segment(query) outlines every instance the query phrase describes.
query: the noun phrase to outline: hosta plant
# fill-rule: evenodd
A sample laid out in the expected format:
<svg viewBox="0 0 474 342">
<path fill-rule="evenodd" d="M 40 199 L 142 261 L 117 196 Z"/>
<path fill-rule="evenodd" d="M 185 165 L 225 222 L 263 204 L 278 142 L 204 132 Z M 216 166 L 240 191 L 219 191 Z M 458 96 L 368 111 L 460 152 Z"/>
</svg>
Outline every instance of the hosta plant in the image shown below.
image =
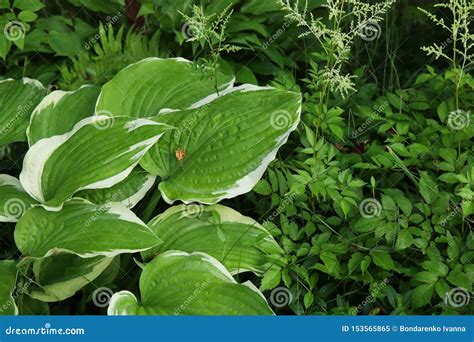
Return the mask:
<svg viewBox="0 0 474 342">
<path fill-rule="evenodd" d="M 1 261 L 0 300 L 7 305 L 0 309 L 3 314 L 18 314 L 18 301 L 32 300 L 45 303 L 62 301 L 110 273 L 120 255 L 133 253 L 137 265 L 142 268 L 138 294 L 125 290 L 113 294 L 108 309 L 108 314 L 273 314 L 272 310 L 256 286 L 248 281 L 240 283 L 233 276 L 247 271 L 262 277 L 268 270 L 284 266 L 286 262 L 283 251 L 269 232 L 254 220 L 217 203 L 248 192 L 255 186 L 278 151 L 298 125 L 301 106 L 300 94 L 279 89 L 249 85 L 234 86 L 234 78 L 221 71 L 208 70 L 182 58 L 170 59 L 149 58 L 128 66 L 102 87 L 84 86 L 75 91 L 54 91 L 48 94 L 40 83 L 26 79 L 5 81 L 0 84 L 0 93 L 2 133 L 0 143 L 4 145 L 20 141 L 29 145 L 19 177 L 0 175 L 0 221 L 16 223 L 14 237 L 21 259 Z M 137 215 L 136 206 L 153 190 L 172 206 L 151 220 L 145 215 Z M 155 203 L 143 203 L 153 209 Z"/>
</svg>

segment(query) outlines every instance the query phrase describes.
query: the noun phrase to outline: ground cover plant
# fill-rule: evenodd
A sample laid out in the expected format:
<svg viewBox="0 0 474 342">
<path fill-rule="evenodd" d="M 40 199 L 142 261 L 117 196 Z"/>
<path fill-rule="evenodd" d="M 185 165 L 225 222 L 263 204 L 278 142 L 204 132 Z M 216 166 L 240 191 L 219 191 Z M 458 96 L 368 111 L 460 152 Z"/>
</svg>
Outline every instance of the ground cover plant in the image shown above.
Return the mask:
<svg viewBox="0 0 474 342">
<path fill-rule="evenodd" d="M 474 4 L 467 0 L 426 1 L 296 0 L 253 0 L 185 1 L 149 0 L 66 1 L 0 0 L 0 71 L 0 313 L 5 315 L 86 314 L 131 315 L 294 315 L 473 314 L 472 285 L 474 280 L 473 125 Z"/>
</svg>

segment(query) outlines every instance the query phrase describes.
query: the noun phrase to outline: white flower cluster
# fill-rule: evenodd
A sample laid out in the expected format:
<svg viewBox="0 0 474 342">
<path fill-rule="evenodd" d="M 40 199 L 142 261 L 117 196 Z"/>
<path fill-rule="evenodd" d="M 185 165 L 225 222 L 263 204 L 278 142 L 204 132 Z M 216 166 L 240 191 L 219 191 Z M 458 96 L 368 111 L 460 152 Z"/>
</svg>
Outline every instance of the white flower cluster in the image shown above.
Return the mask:
<svg viewBox="0 0 474 342">
<path fill-rule="evenodd" d="M 302 7 L 298 0 L 280 0 L 283 9 L 288 13 L 286 17 L 294 22 L 299 26 L 307 29 L 300 37 L 312 35 L 319 41 L 328 59 L 327 64 L 321 73 L 321 77 L 333 92 L 338 92 L 343 97 L 347 96 L 349 92 L 355 90 L 354 75 L 342 73 L 343 67 L 349 60 L 352 47 L 356 38 L 362 37 L 366 41 L 367 29 L 380 28 L 378 23 L 382 21 L 384 15 L 394 4 L 396 0 L 385 0 L 379 3 L 370 4 L 359 0 L 327 0 L 325 6 L 328 10 L 328 18 L 331 24 L 326 24 L 323 18 L 315 18 L 312 13 L 308 11 L 308 1 Z M 380 35 L 380 32 L 374 32 L 376 37 Z"/>
<path fill-rule="evenodd" d="M 452 14 L 453 19 L 451 23 L 446 23 L 444 19 L 437 16 L 421 8 L 418 9 L 426 14 L 429 19 L 436 24 L 450 33 L 448 41 L 440 45 L 435 43 L 430 46 L 425 46 L 421 49 L 437 59 L 441 57 L 452 63 L 454 68 L 460 67 L 461 69 L 465 69 L 474 63 L 474 35 L 470 32 L 471 24 L 474 19 L 472 13 L 474 10 L 474 2 L 471 0 L 450 0 L 445 3 L 438 3 L 433 6 L 445 9 Z M 452 46 L 452 55 L 445 51 L 449 44 Z"/>
</svg>

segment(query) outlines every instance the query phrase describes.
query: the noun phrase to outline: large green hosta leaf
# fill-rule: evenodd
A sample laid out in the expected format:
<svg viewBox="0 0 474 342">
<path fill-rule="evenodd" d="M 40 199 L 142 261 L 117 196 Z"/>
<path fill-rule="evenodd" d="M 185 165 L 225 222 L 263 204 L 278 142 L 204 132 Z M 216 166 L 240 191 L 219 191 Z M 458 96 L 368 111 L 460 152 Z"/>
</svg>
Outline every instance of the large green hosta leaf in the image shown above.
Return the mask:
<svg viewBox="0 0 474 342">
<path fill-rule="evenodd" d="M 121 71 L 110 81 L 104 85 L 97 103 L 96 113 L 100 114 L 105 112 L 116 116 L 149 117 L 158 114 L 160 110 L 165 108 L 182 109 L 189 107 L 198 101 L 216 92 L 216 83 L 219 92 L 233 85 L 233 77 L 217 72 L 217 82 L 214 73 L 207 69 L 198 69 L 195 64 L 182 58 L 163 59 L 159 58 L 148 58 L 129 66 Z"/>
<path fill-rule="evenodd" d="M 219 205 L 205 207 L 201 205 L 192 204 L 172 207 L 151 221 L 148 226 L 165 242 L 155 248 L 142 253 L 144 257 L 154 256 L 160 253 L 171 250 L 180 250 L 186 252 L 201 252 L 211 255 L 222 263 L 233 274 L 248 271 L 252 271 L 260 275 L 269 269 L 270 265 L 284 263 L 283 251 L 276 242 L 268 231 L 251 218 L 242 215 L 230 208 Z"/>
<path fill-rule="evenodd" d="M 84 289 L 84 292 L 94 294 L 94 290 L 107 288 L 109 286 L 113 286 L 113 282 L 121 272 L 126 272 L 129 268 L 122 269 L 121 262 L 122 257 L 120 255 L 115 257 L 106 269 L 92 282 L 87 285 Z M 111 295 L 113 294 L 106 290 L 110 296 L 106 297 L 106 304 L 102 299 L 100 302 L 100 306 L 107 306 Z M 135 262 L 129 254 L 128 256 L 124 256 L 130 263 Z M 119 281 L 123 278 L 119 277 Z M 122 273 L 123 277 L 126 275 Z"/>
<path fill-rule="evenodd" d="M 76 123 L 94 114 L 95 106 L 100 91 L 100 87 L 84 86 L 77 90 L 69 92 L 58 90 L 51 93 L 46 96 L 33 111 L 27 133 L 30 146 L 34 144 L 41 139 L 63 134 L 72 130 Z"/>
<path fill-rule="evenodd" d="M 20 180 L 26 191 L 37 200 L 51 207 L 60 207 L 62 203 L 78 191 L 86 189 L 93 189 L 108 188 L 124 180 L 131 172 L 141 158 L 169 127 L 146 119 L 134 119 L 123 117 L 93 116 L 85 119 L 76 124 L 73 130 L 65 134 L 42 139 L 32 146 L 28 151 L 25 157 L 22 171 L 20 175 Z"/>
<path fill-rule="evenodd" d="M 9 79 L 0 81 L 0 146 L 11 143 L 26 141 L 26 129 L 30 120 L 30 115 L 36 106 L 46 94 L 46 90 L 39 81 L 26 78 L 20 80 Z"/>
<path fill-rule="evenodd" d="M 301 98 L 299 94 L 282 90 L 245 85 L 234 89 L 210 102 L 202 101 L 199 108 L 181 111 L 165 112 L 154 118 L 158 121 L 173 125 L 179 129 L 172 132 L 167 132 L 159 142 L 142 159 L 141 164 L 148 172 L 163 177 L 159 187 L 165 200 L 170 203 L 178 199 L 188 203 L 196 201 L 213 205 L 222 199 L 231 198 L 250 191 L 262 176 L 269 163 L 274 159 L 278 150 L 287 140 L 289 135 L 298 125 L 301 106 Z M 184 158 L 177 158 L 177 151 L 186 153 Z"/>
<path fill-rule="evenodd" d="M 32 208 L 19 220 L 14 233 L 16 245 L 23 255 L 27 257 L 40 258 L 55 255 L 61 252 L 72 253 L 82 257 L 106 256 L 110 257 L 120 254 L 144 251 L 161 243 L 161 239 L 132 212 L 120 203 L 110 203 L 102 206 L 94 205 L 84 200 L 74 199 L 69 202 L 65 203 L 61 211 L 49 211 L 40 206 Z"/>
<path fill-rule="evenodd" d="M 143 199 L 146 194 L 154 185 L 156 177 L 136 167 L 126 179 L 110 188 L 90 190 L 84 190 L 77 193 L 76 197 L 84 198 L 95 204 L 105 204 L 111 202 L 119 202 L 132 209 L 137 203 Z"/>
<path fill-rule="evenodd" d="M 16 262 L 9 260 L 0 261 L 0 315 L 13 315 L 18 314 L 18 309 L 15 303 L 15 301 L 12 295 L 15 288 L 17 275 Z"/>
<path fill-rule="evenodd" d="M 41 316 L 50 315 L 49 307 L 47 303 L 35 299 L 24 293 L 19 296 L 17 300 L 17 304 L 20 316 Z"/>
<path fill-rule="evenodd" d="M 0 177 L 0 222 L 17 222 L 27 209 L 37 202 L 30 197 L 23 188 L 19 180 L 16 178 L 9 175 L 1 174 Z"/>
<path fill-rule="evenodd" d="M 223 265 L 214 258 L 203 253 L 195 253 L 191 254 L 177 251 L 170 251 L 158 256 L 145 267 L 140 279 L 141 300 L 139 302 L 133 293 L 126 291 L 117 292 L 111 299 L 108 311 L 109 315 L 239 315 L 269 315 L 273 313 L 262 294 L 249 282 L 242 284 L 237 283 Z"/>
<path fill-rule="evenodd" d="M 62 254 L 36 260 L 33 262 L 34 283 L 28 289 L 28 294 L 34 298 L 46 302 L 52 302 L 64 300 L 74 295 L 77 291 L 97 278 L 111 263 L 114 258 L 101 257 L 87 258 L 85 259 L 73 254 Z"/>
</svg>

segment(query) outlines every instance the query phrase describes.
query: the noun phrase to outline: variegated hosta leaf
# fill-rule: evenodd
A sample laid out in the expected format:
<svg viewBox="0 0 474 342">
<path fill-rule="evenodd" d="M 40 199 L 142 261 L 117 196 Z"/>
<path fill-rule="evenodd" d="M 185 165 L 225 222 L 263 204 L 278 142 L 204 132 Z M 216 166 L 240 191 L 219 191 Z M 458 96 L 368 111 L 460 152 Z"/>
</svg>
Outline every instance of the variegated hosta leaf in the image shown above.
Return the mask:
<svg viewBox="0 0 474 342">
<path fill-rule="evenodd" d="M 109 266 L 113 259 L 106 257 L 82 258 L 73 254 L 62 254 L 33 261 L 33 265 L 34 281 L 27 290 L 29 295 L 34 298 L 46 302 L 54 302 L 63 300 L 72 296 L 83 287 L 93 281 Z"/>
<path fill-rule="evenodd" d="M 161 243 L 160 238 L 131 211 L 119 203 L 110 203 L 102 206 L 96 205 L 81 199 L 74 199 L 64 204 L 62 211 L 49 211 L 41 206 L 35 207 L 27 211 L 17 224 L 14 235 L 17 247 L 25 257 L 42 258 L 63 252 L 72 253 L 85 258 L 99 256 L 111 257 L 120 254 L 144 251 Z"/>
<path fill-rule="evenodd" d="M 51 207 L 60 207 L 62 203 L 78 191 L 86 189 L 92 189 L 109 188 L 122 181 L 128 176 L 144 154 L 160 137 L 170 127 L 145 119 L 134 119 L 123 117 L 93 116 L 80 121 L 69 133 L 40 140 L 29 149 L 25 157 L 22 171 L 20 175 L 20 180 L 26 191 L 37 200 Z"/>
<path fill-rule="evenodd" d="M 260 179 L 268 165 L 275 157 L 278 150 L 286 141 L 289 135 L 298 125 L 301 107 L 301 98 L 299 94 L 282 90 L 245 85 L 234 89 L 210 102 L 203 101 L 200 108 L 163 113 L 154 118 L 158 121 L 173 125 L 179 129 L 167 132 L 159 142 L 142 159 L 141 164 L 146 170 L 161 177 L 162 181 L 159 186 L 165 200 L 170 203 L 180 199 L 186 203 L 197 202 L 213 204 L 223 199 L 231 198 L 250 191 Z"/>
<path fill-rule="evenodd" d="M 96 111 L 98 115 L 105 113 L 117 116 L 148 117 L 158 114 L 161 109 L 166 108 L 180 109 L 190 107 L 196 102 L 214 93 L 218 90 L 220 91 L 232 86 L 234 80 L 231 76 L 218 72 L 216 81 L 214 72 L 208 69 L 200 69 L 193 63 L 182 58 L 171 58 L 167 59 L 155 58 L 148 58 L 129 66 L 121 71 L 110 81 L 104 85 L 97 103 Z"/>
<path fill-rule="evenodd" d="M 16 263 L 15 261 L 8 260 L 0 261 L 0 315 L 14 315 L 18 314 L 18 309 L 16 305 L 15 301 L 12 295 L 16 285 L 17 274 Z"/>
<path fill-rule="evenodd" d="M 0 174 L 0 222 L 17 222 L 20 217 L 25 213 L 27 209 L 37 202 L 28 195 L 17 178 L 4 174 Z"/>
<path fill-rule="evenodd" d="M 30 120 L 31 113 L 47 92 L 43 86 L 39 81 L 26 78 L 20 80 L 9 79 L 0 81 L 0 145 L 11 144 L 9 143 L 26 141 L 26 129 Z"/>
<path fill-rule="evenodd" d="M 25 292 L 19 296 L 17 300 L 17 304 L 19 311 L 19 316 L 41 316 L 50 315 L 50 311 L 49 306 L 47 303 L 33 298 L 27 294 Z"/>
<path fill-rule="evenodd" d="M 94 114 L 95 106 L 100 91 L 100 87 L 84 86 L 77 90 L 69 92 L 58 90 L 51 93 L 46 96 L 33 111 L 27 133 L 28 139 L 30 146 L 42 139 L 66 133 L 72 130 L 75 125 L 80 121 Z"/>
<path fill-rule="evenodd" d="M 108 301 L 112 295 L 111 291 L 107 290 L 107 286 L 111 285 L 120 273 L 122 269 L 121 266 L 121 255 L 115 257 L 105 270 L 92 282 L 87 285 L 84 289 L 85 292 L 93 294 L 93 299 L 95 290 L 97 295 L 101 290 L 108 291 L 107 298 L 100 297 L 103 299 L 97 298 L 99 303 L 100 307 L 104 307 L 108 305 Z M 97 289 L 101 289 L 97 291 Z"/>
<path fill-rule="evenodd" d="M 154 185 L 156 177 L 136 167 L 126 179 L 110 188 L 90 190 L 84 190 L 79 192 L 74 196 L 86 199 L 95 204 L 105 204 L 111 202 L 120 202 L 129 208 L 133 208 L 143 199 L 146 194 Z"/>
<path fill-rule="evenodd" d="M 137 299 L 134 294 L 128 291 L 122 291 L 115 294 L 111 299 L 108 310 L 108 315 L 263 315 L 269 315 L 274 314 L 262 294 L 249 282 L 242 284 L 237 283 L 221 263 L 212 257 L 203 253 L 188 253 L 176 251 L 170 251 L 160 255 L 146 265 L 140 279 L 140 285 L 141 301 Z"/>
<path fill-rule="evenodd" d="M 172 207 L 151 221 L 148 225 L 165 243 L 141 254 L 146 258 L 171 250 L 180 250 L 186 252 L 203 252 L 217 259 L 233 274 L 248 271 L 261 275 L 273 264 L 284 264 L 285 260 L 283 256 L 284 253 L 268 231 L 251 218 L 242 215 L 230 208 L 219 205 L 207 207 L 195 204 Z"/>
</svg>

